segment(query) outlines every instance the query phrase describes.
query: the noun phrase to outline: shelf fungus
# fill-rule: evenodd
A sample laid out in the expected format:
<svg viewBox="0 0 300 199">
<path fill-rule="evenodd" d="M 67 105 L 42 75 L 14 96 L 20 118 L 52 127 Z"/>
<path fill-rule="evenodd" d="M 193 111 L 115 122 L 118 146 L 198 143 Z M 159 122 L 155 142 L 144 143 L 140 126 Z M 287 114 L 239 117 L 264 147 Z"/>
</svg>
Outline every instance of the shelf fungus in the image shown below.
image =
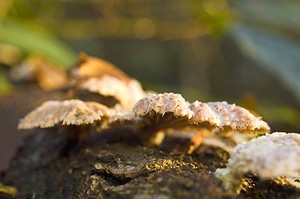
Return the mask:
<svg viewBox="0 0 300 199">
<path fill-rule="evenodd" d="M 164 93 L 162 94 L 149 94 L 144 98 L 138 101 L 135 105 L 133 109 L 133 114 L 138 120 L 140 124 L 139 125 L 142 130 L 145 137 L 151 143 L 155 145 L 159 145 L 162 141 L 164 137 L 164 132 L 162 131 L 170 128 L 175 129 L 179 129 L 187 124 L 188 120 L 192 118 L 194 113 L 189 109 L 188 104 L 185 100 L 180 94 L 168 93 Z"/>
<path fill-rule="evenodd" d="M 284 176 L 296 179 L 300 179 L 300 134 L 294 133 L 289 133 L 278 132 L 270 134 L 253 139 L 249 142 L 243 143 L 234 148 L 231 156 L 228 161 L 226 168 L 221 168 L 216 170 L 215 175 L 222 180 L 224 187 L 230 191 L 239 192 L 242 186 L 242 179 L 244 174 L 251 173 L 256 175 L 263 180 L 274 179 L 278 177 Z M 291 179 L 291 184 L 299 186 L 299 182 L 296 182 Z"/>
<path fill-rule="evenodd" d="M 71 70 L 71 76 L 72 76 L 76 79 L 88 78 L 93 77 L 101 77 L 105 75 L 111 76 L 116 78 L 124 82 L 126 82 L 132 79 L 116 66 L 109 62 L 102 59 L 89 56 L 83 53 L 82 52 L 79 56 L 80 63 Z"/>
<path fill-rule="evenodd" d="M 46 91 L 54 90 L 63 88 L 67 85 L 67 81 L 68 82 L 66 73 L 63 69 L 40 56 L 34 55 L 32 55 L 29 57 L 22 63 L 18 66 L 12 68 L 10 72 L 10 77 L 13 81 L 25 83 L 26 82 L 35 82 L 41 88 Z"/>
<path fill-rule="evenodd" d="M 20 122 L 17 129 L 30 129 L 38 127 L 41 128 L 50 128 L 56 125 L 60 124 L 63 128 L 64 131 L 68 134 L 69 138 L 79 142 L 84 140 L 89 130 L 89 127 L 94 123 L 101 120 L 109 115 L 109 109 L 105 106 L 95 102 L 84 102 L 80 100 L 72 99 L 74 100 L 56 101 L 49 101 L 45 102 L 40 106 L 35 109 L 25 116 Z"/>
<path fill-rule="evenodd" d="M 117 104 L 120 104 L 122 109 L 129 110 L 130 110 L 139 99 L 143 98 L 145 94 L 139 82 L 133 79 L 127 82 L 124 82 L 114 77 L 106 75 L 102 76 L 104 77 L 98 78 L 94 78 L 96 77 L 91 78 L 81 81 L 76 85 L 76 89 L 83 90 L 85 90 L 91 93 L 95 93 L 107 98 L 112 97 L 116 99 L 117 100 Z"/>
<path fill-rule="evenodd" d="M 247 110 L 241 107 L 237 106 L 233 104 L 229 104 L 226 102 L 212 102 L 204 103 L 196 101 L 189 106 L 193 113 L 194 114 L 191 123 L 198 125 L 204 124 L 206 123 L 210 126 L 219 128 L 223 131 L 232 130 L 248 134 L 263 134 L 271 130 L 267 123 L 262 120 L 261 117 L 257 117 L 252 114 Z"/>
<path fill-rule="evenodd" d="M 168 93 L 161 94 L 149 94 L 137 102 L 134 107 L 132 113 L 132 120 L 135 120 L 138 125 L 144 133 L 146 138 L 147 138 L 154 144 L 158 144 L 163 140 L 162 132 L 169 129 L 180 129 L 184 131 L 197 129 L 199 133 L 195 135 L 194 139 L 190 139 L 198 146 L 201 142 L 196 141 L 208 135 L 207 130 L 212 132 L 217 129 L 221 132 L 231 130 L 246 133 L 259 134 L 268 132 L 270 128 L 269 128 L 268 124 L 258 117 L 253 116 L 250 112 L 243 108 L 233 105 L 228 104 L 225 102 L 216 102 L 202 103 L 198 101 L 191 103 L 187 102 L 180 94 Z M 119 116 L 114 122 L 123 118 Z M 124 120 L 128 121 L 128 113 Z M 203 136 L 199 136 L 200 133 Z"/>
<path fill-rule="evenodd" d="M 71 75 L 73 76 L 74 80 L 72 88 L 69 93 L 69 98 L 78 98 L 84 100 L 88 100 L 92 98 L 93 101 L 97 101 L 110 107 L 118 106 L 122 109 L 127 110 L 131 110 L 135 103 L 140 99 L 145 96 L 145 92 L 144 92 L 140 83 L 136 80 L 128 76 L 122 71 L 112 64 L 103 60 L 98 58 L 90 57 L 82 53 L 80 56 L 81 63 L 77 66 L 71 70 Z"/>
</svg>

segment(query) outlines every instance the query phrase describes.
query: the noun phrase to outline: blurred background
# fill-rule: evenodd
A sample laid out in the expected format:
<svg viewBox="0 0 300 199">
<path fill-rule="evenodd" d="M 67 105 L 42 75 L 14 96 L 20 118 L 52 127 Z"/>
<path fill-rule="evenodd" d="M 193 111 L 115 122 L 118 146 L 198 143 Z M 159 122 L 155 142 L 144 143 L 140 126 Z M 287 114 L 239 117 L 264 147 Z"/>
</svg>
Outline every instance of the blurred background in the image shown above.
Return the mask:
<svg viewBox="0 0 300 199">
<path fill-rule="evenodd" d="M 61 82 L 58 76 L 78 62 L 78 53 L 82 52 L 108 60 L 142 83 L 145 89 L 160 92 L 180 92 L 187 100 L 214 101 L 225 100 L 242 106 L 263 117 L 272 127 L 273 131 L 288 131 L 300 132 L 300 22 L 300 2 L 291 0 L 254 0 L 250 1 L 236 0 L 80 0 L 55 0 L 49 1 L 33 0 L 0 0 L 0 170 L 7 166 L 8 161 L 22 141 L 23 132 L 17 132 L 16 127 L 18 122 L 26 113 L 46 99 L 60 99 L 59 94 L 49 91 L 53 86 L 51 82 Z"/>
</svg>

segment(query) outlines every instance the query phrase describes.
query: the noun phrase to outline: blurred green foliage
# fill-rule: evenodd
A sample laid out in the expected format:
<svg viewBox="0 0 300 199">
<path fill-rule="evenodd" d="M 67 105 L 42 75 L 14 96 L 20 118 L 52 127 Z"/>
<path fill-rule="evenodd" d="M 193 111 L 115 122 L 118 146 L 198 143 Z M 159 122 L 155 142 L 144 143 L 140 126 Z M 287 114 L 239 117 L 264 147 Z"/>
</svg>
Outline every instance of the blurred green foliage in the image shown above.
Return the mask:
<svg viewBox="0 0 300 199">
<path fill-rule="evenodd" d="M 236 41 L 236 43 L 245 55 L 256 62 L 257 66 L 261 67 L 277 78 L 292 95 L 296 97 L 299 105 L 300 99 L 300 21 L 298 20 L 300 16 L 300 2 L 291 0 L 282 1 L 278 0 L 268 1 L 255 0 L 251 1 L 233 0 L 232 6 L 235 10 L 236 15 L 238 19 L 237 24 L 230 33 L 232 38 Z M 299 126 L 300 115 L 299 108 L 287 104 L 269 103 L 261 106 L 261 110 L 267 120 L 271 121 L 276 125 L 275 129 L 287 130 L 287 127 L 293 131 L 299 131 L 300 125 Z M 279 88 L 275 83 L 272 88 L 266 88 L 266 90 L 275 90 Z M 266 91 L 266 94 L 271 93 Z M 282 96 L 276 96 L 279 98 Z M 284 129 L 280 126 L 284 126 Z"/>
<path fill-rule="evenodd" d="M 290 0 L 284 1 L 275 0 L 271 2 L 267 1 L 261 1 L 257 0 L 251 1 L 234 0 L 234 5 L 240 15 L 244 20 L 239 23 L 240 26 L 234 28 L 232 32 L 232 36 L 243 51 L 243 53 L 259 63 L 261 67 L 263 67 L 282 81 L 285 86 L 297 97 L 300 103 L 300 37 L 300 21 L 298 20 L 300 16 L 300 2 Z"/>
<path fill-rule="evenodd" d="M 232 32 L 233 36 L 238 43 L 243 52 L 258 62 L 260 62 L 262 67 L 264 67 L 273 74 L 284 83 L 284 84 L 298 99 L 300 101 L 300 46 L 296 40 L 289 39 L 274 33 L 267 31 L 263 29 L 259 29 L 255 27 L 244 26 L 240 26 Z"/>
<path fill-rule="evenodd" d="M 75 53 L 60 40 L 54 36 L 51 32 L 51 30 L 44 26 L 42 22 L 38 20 L 43 15 L 42 10 L 47 8 L 42 6 L 48 6 L 47 11 L 51 10 L 50 4 L 42 1 L 29 1 L 31 2 L 20 0 L 3 0 L 0 4 L 0 43 L 14 45 L 22 50 L 26 54 L 37 54 L 42 56 L 51 61 L 59 66 L 66 68 L 71 66 L 75 62 L 76 58 Z M 36 12 L 38 7 L 40 12 Z"/>
<path fill-rule="evenodd" d="M 27 27 L 23 25 L 9 21 L 4 22 L 0 23 L 0 42 L 17 46 L 18 47 L 28 54 L 36 54 L 46 58 L 50 61 L 59 66 L 66 68 L 71 66 L 76 61 L 76 57 L 72 51 L 61 42 L 51 35 L 45 33 L 41 31 L 37 31 L 37 29 L 33 27 L 34 28 Z"/>
</svg>

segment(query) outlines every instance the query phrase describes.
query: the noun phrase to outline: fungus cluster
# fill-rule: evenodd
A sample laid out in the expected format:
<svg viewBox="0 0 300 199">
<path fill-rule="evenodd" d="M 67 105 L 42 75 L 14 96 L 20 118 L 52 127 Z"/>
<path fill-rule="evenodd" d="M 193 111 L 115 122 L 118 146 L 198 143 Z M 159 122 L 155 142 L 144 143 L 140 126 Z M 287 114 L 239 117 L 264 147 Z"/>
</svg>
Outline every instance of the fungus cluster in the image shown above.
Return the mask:
<svg viewBox="0 0 300 199">
<path fill-rule="evenodd" d="M 101 59 L 90 57 L 84 54 L 80 54 L 80 63 L 71 70 L 69 74 L 69 84 L 67 87 L 66 98 L 68 99 L 61 101 L 47 101 L 35 109 L 23 118 L 18 125 L 18 129 L 29 129 L 38 127 L 43 128 L 50 128 L 56 125 L 64 126 L 63 131 L 67 132 L 70 138 L 81 141 L 85 138 L 91 127 L 99 126 L 99 124 L 104 123 L 110 118 L 113 113 L 123 112 L 131 109 L 135 102 L 144 96 L 144 92 L 138 81 L 128 76 L 122 71 L 112 64 Z"/>
<path fill-rule="evenodd" d="M 112 64 L 100 59 L 81 54 L 80 57 L 80 63 L 70 71 L 70 81 L 67 93 L 67 100 L 63 101 L 50 101 L 46 102 L 23 118 L 20 122 L 18 128 L 21 129 L 28 129 L 37 127 L 44 128 L 48 128 L 57 125 L 67 126 L 97 125 L 97 130 L 104 126 L 111 127 L 121 125 L 131 125 L 139 132 L 143 132 L 145 140 L 153 140 L 158 134 L 167 130 L 178 129 L 183 131 L 197 130 L 201 133 L 205 129 L 212 131 L 224 132 L 230 130 L 255 134 L 264 133 L 269 131 L 269 126 L 260 118 L 253 115 L 247 110 L 237 106 L 228 104 L 225 102 L 214 102 L 204 103 L 197 101 L 190 103 L 185 100 L 180 94 L 169 93 L 157 94 L 145 92 L 138 81 L 128 76 L 122 71 Z M 153 144 L 160 144 L 157 140 Z M 74 131 L 75 137 L 78 132 Z M 197 135 L 198 139 L 202 136 Z"/>
<path fill-rule="evenodd" d="M 89 130 L 100 131 L 106 128 L 111 128 L 123 126 L 129 126 L 150 143 L 157 145 L 161 143 L 166 132 L 174 131 L 183 133 L 194 131 L 198 132 L 191 139 L 192 144 L 188 152 L 191 153 L 207 136 L 223 134 L 230 132 L 239 132 L 244 134 L 256 136 L 270 132 L 270 126 L 260 117 L 256 117 L 244 108 L 225 102 L 211 102 L 205 103 L 197 101 L 191 103 L 185 100 L 180 94 L 170 93 L 155 94 L 144 91 L 138 81 L 130 77 L 112 64 L 100 59 L 81 54 L 80 58 L 81 62 L 69 72 L 69 83 L 66 94 L 66 101 L 49 101 L 36 108 L 21 120 L 18 129 L 49 128 L 59 124 L 72 140 L 79 142 L 84 140 Z M 300 166 L 300 134 L 274 133 L 257 138 L 249 142 L 239 145 L 234 149 L 225 169 L 219 169 L 215 172 L 217 177 L 221 179 L 226 189 L 239 190 L 242 177 L 245 173 L 250 172 L 256 174 L 263 179 L 267 179 L 282 175 L 289 176 L 299 176 Z"/>
</svg>

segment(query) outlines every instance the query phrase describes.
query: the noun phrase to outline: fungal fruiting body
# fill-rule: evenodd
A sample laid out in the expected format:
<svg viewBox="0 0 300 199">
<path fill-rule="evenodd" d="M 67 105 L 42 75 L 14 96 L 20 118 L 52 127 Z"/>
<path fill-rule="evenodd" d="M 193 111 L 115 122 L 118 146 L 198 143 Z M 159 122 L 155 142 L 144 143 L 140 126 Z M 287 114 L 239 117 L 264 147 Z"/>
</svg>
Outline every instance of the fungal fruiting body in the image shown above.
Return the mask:
<svg viewBox="0 0 300 199">
<path fill-rule="evenodd" d="M 260 118 L 253 115 L 247 110 L 238 106 L 229 104 L 226 102 L 212 102 L 204 103 L 197 101 L 190 103 L 185 100 L 180 94 L 168 93 L 164 93 L 162 94 L 150 94 L 137 102 L 133 109 L 133 114 L 136 116 L 148 119 L 152 119 L 158 116 L 162 118 L 167 114 L 171 114 L 172 116 L 169 120 L 172 124 L 172 120 L 180 119 L 184 121 L 180 126 L 190 126 L 188 125 L 202 126 L 223 129 L 229 129 L 247 133 L 251 132 L 255 134 L 260 132 L 267 133 L 270 129 L 267 123 Z M 168 126 L 168 123 L 164 124 Z"/>
<path fill-rule="evenodd" d="M 61 101 L 48 101 L 35 109 L 22 119 L 17 127 L 20 129 L 29 129 L 38 127 L 43 128 L 49 128 L 59 124 L 65 132 L 69 132 L 70 137 L 76 138 L 85 137 L 90 126 L 94 125 L 96 130 L 107 126 L 106 123 L 111 115 L 118 115 L 119 113 L 131 110 L 135 103 L 145 95 L 145 94 L 139 82 L 128 76 L 122 71 L 112 64 L 101 59 L 90 57 L 84 54 L 80 54 L 80 64 L 74 67 L 69 73 L 71 81 L 67 89 L 67 100 Z M 95 125 L 100 120 L 101 125 Z"/>
<path fill-rule="evenodd" d="M 38 127 L 43 128 L 50 128 L 57 124 L 66 125 L 64 126 L 73 125 L 80 125 L 91 124 L 101 119 L 107 113 L 105 112 L 109 109 L 105 106 L 94 102 L 82 102 L 84 101 L 73 99 L 75 100 L 55 101 L 49 101 L 45 102 L 40 106 L 35 109 L 31 112 L 25 117 L 21 120 L 18 126 L 18 129 L 29 129 Z"/>
<path fill-rule="evenodd" d="M 65 87 L 67 84 L 67 76 L 65 71 L 57 66 L 51 63 L 45 59 L 39 56 L 35 55 L 31 55 L 22 63 L 20 65 L 13 68 L 10 73 L 10 78 L 15 81 L 18 82 L 36 82 L 40 88 L 41 87 L 44 90 L 48 91 L 49 90 L 59 89 Z"/>
<path fill-rule="evenodd" d="M 130 110 L 139 99 L 143 98 L 145 94 L 139 82 L 133 79 L 126 82 L 124 82 L 115 77 L 104 75 L 104 76 L 100 78 L 96 77 L 89 78 L 85 80 L 80 81 L 76 86 L 76 89 L 86 90 L 92 93 L 96 93 L 105 97 L 112 97 L 116 99 L 123 109 L 128 110 Z"/>
<path fill-rule="evenodd" d="M 106 106 L 99 104 L 95 102 L 84 102 L 80 100 L 74 99 L 73 100 L 57 101 L 49 101 L 45 102 L 40 106 L 35 109 L 25 116 L 20 122 L 17 129 L 30 129 L 38 127 L 41 128 L 50 128 L 58 124 L 64 127 L 64 132 L 68 133 L 69 137 L 72 139 L 83 141 L 85 139 L 89 126 L 103 118 L 108 117 L 109 110 Z"/>
<path fill-rule="evenodd" d="M 267 123 L 262 120 L 261 117 L 257 117 L 252 114 L 247 110 L 234 104 L 229 104 L 226 102 L 213 102 L 203 103 L 198 101 L 194 101 L 190 106 L 190 108 L 194 114 L 193 118 L 192 118 L 191 122 L 197 124 L 208 123 L 208 124 L 224 130 L 228 129 L 237 131 L 243 133 L 250 133 L 257 134 L 269 132 L 270 128 Z"/>
<path fill-rule="evenodd" d="M 90 126 L 100 120 L 102 124 L 96 126 L 96 130 L 121 125 L 131 125 L 136 131 L 140 133 L 145 140 L 155 140 L 154 144 L 159 144 L 163 137 L 166 131 L 179 130 L 183 132 L 196 130 L 199 132 L 190 140 L 194 146 L 189 149 L 190 154 L 196 148 L 209 133 L 217 130 L 218 132 L 237 131 L 243 133 L 250 133 L 255 135 L 269 131 L 269 126 L 260 117 L 256 117 L 247 110 L 235 105 L 231 105 L 226 102 L 212 102 L 204 103 L 197 101 L 190 103 L 183 98 L 180 94 L 170 93 L 155 94 L 151 93 L 146 93 L 138 81 L 128 76 L 122 71 L 112 64 L 100 59 L 81 54 L 80 59 L 81 63 L 70 71 L 72 81 L 68 91 L 70 100 L 60 101 L 48 101 L 28 114 L 19 124 L 19 129 L 28 129 L 37 127 L 44 128 L 48 128 L 58 124 L 69 129 L 73 126 L 78 129 L 82 129 L 82 126 Z"/>
<path fill-rule="evenodd" d="M 103 60 L 102 59 L 89 56 L 83 53 L 82 52 L 79 56 L 80 62 L 78 65 L 71 70 L 71 75 L 76 79 L 86 78 L 97 77 L 101 77 L 105 75 L 106 75 L 118 78 L 120 80 L 125 82 L 132 79 L 128 76 L 122 71 L 110 62 Z"/>
<path fill-rule="evenodd" d="M 267 123 L 263 121 L 260 117 L 256 117 L 247 110 L 238 106 L 229 104 L 225 102 L 214 102 L 204 103 L 197 101 L 190 103 L 185 100 L 180 94 L 170 93 L 165 93 L 161 94 L 149 94 L 137 102 L 133 108 L 132 120 L 139 125 L 136 125 L 144 128 L 144 133 L 147 133 L 149 138 L 154 137 L 163 130 L 172 129 L 181 129 L 185 130 L 192 129 L 198 129 L 201 136 L 204 129 L 212 131 L 217 128 L 221 132 L 231 130 L 246 133 L 259 134 L 268 132 L 270 128 Z M 124 119 L 119 116 L 114 121 Z M 200 135 L 196 135 L 197 139 L 202 139 Z M 199 143 L 194 138 L 193 143 Z M 128 122 L 128 114 L 126 119 Z"/>
<path fill-rule="evenodd" d="M 222 180 L 223 184 L 226 189 L 238 192 L 241 188 L 243 174 L 251 173 L 256 175 L 262 179 L 274 179 L 277 177 L 284 176 L 296 178 L 300 179 L 300 134 L 294 133 L 286 133 L 278 132 L 255 138 L 248 142 L 241 144 L 234 148 L 231 156 L 228 161 L 226 168 L 218 169 L 216 170 L 215 175 Z"/>
<path fill-rule="evenodd" d="M 118 102 L 112 105 L 116 104 L 122 109 L 127 110 L 131 110 L 134 104 L 140 99 L 146 95 L 140 83 L 136 80 L 128 76 L 122 71 L 112 64 L 103 60 L 98 58 L 90 57 L 84 54 L 80 54 L 80 59 L 81 63 L 77 66 L 71 70 L 71 74 L 74 81 L 72 84 L 73 85 L 71 90 L 72 92 L 71 98 L 77 97 L 80 98 L 80 95 L 76 95 L 82 91 L 86 91 L 91 94 L 97 94 L 102 97 L 107 98 L 112 97 Z M 107 104 L 107 100 L 99 101 L 104 104 L 109 106 L 110 103 Z"/>
<path fill-rule="evenodd" d="M 189 120 L 192 116 L 192 112 L 189 110 L 188 105 L 185 100 L 180 94 L 170 93 L 164 93 L 162 94 L 149 94 L 144 98 L 137 102 L 134 108 L 133 109 L 134 114 L 137 116 L 144 116 L 148 114 L 151 115 L 160 115 L 164 116 L 165 114 L 170 112 L 174 113 L 174 116 L 179 117 L 187 117 Z"/>
<path fill-rule="evenodd" d="M 150 120 L 152 124 L 156 125 L 156 126 L 160 125 L 164 125 L 164 128 L 172 127 L 176 127 L 176 125 L 182 125 L 181 120 L 186 123 L 190 119 L 192 118 L 193 114 L 191 110 L 189 109 L 188 104 L 185 100 L 180 94 L 168 93 L 161 94 L 149 94 L 144 98 L 138 101 L 135 105 L 133 109 L 133 114 L 137 117 L 143 118 L 145 121 Z"/>
<path fill-rule="evenodd" d="M 138 126 L 142 129 L 144 138 L 148 140 L 155 145 L 159 145 L 163 139 L 164 135 L 161 131 L 170 128 L 176 129 L 181 128 L 187 124 L 189 119 L 191 119 L 193 115 L 192 111 L 188 108 L 188 104 L 185 100 L 180 94 L 168 93 L 164 93 L 162 94 L 149 94 L 145 97 L 137 102 L 134 107 L 132 112 L 136 119 L 137 117 L 140 124 Z"/>
</svg>

